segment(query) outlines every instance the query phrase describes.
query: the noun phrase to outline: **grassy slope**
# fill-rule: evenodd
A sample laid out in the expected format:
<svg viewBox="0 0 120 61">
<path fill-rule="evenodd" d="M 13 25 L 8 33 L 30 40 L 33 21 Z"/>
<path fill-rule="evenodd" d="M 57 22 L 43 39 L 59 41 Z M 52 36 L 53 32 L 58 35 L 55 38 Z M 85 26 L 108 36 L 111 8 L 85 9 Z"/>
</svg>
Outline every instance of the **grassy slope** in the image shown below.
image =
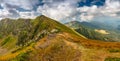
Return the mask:
<svg viewBox="0 0 120 61">
<path fill-rule="evenodd" d="M 15 60 L 17 58 L 17 59 L 21 57 L 16 57 L 17 56 L 22 53 L 29 50 L 33 50 L 32 51 L 29 55 L 29 57 L 27 57 L 27 60 L 35 61 L 33 60 L 40 61 L 45 61 L 49 60 L 56 61 L 62 61 L 60 60 L 64 61 L 68 60 L 69 61 L 75 60 L 80 61 L 80 60 L 85 61 L 103 61 L 105 58 L 110 57 L 120 57 L 120 53 L 119 52 L 115 53 L 108 52 L 110 51 L 108 49 L 114 48 L 116 47 L 117 50 L 117 47 L 115 46 L 118 46 L 119 49 L 119 45 L 117 44 L 120 44 L 120 43 L 111 43 L 113 44 L 110 43 L 99 42 L 95 43 L 97 42 L 91 40 L 90 39 L 88 43 L 87 40 L 80 38 L 78 36 L 67 34 L 69 33 L 61 33 L 56 35 L 55 35 L 51 37 L 52 36 L 48 36 L 42 39 L 36 43 L 33 47 L 31 46 L 25 48 L 17 52 L 3 56 L 3 59 L 2 57 L 0 58 L 1 60 L 4 59 L 2 60 L 10 59 L 10 56 L 12 60 L 13 56 Z M 49 40 L 46 39 L 50 38 L 49 39 Z M 107 44 L 109 45 L 105 45 Z M 110 46 L 109 44 L 111 44 Z M 92 45 L 89 45 L 90 44 Z"/>
<path fill-rule="evenodd" d="M 104 58 L 113 57 L 120 57 L 120 52 L 109 52 L 109 49 L 119 49 L 120 47 L 120 43 L 112 42 L 114 43 L 104 42 L 98 42 L 91 40 L 87 41 L 89 40 L 73 35 L 72 35 L 68 33 L 58 33 L 60 34 L 55 34 L 48 36 L 45 37 L 36 43 L 31 45 L 32 46 L 25 47 L 21 50 L 18 51 L 14 53 L 10 53 L 6 55 L 0 57 L 0 60 L 8 60 L 6 59 L 15 60 L 21 58 L 21 56 L 19 57 L 20 54 L 28 52 L 29 50 L 32 52 L 28 54 L 28 57 L 26 54 L 26 58 L 23 58 L 24 60 L 25 61 L 25 59 L 33 61 L 35 60 L 38 61 L 46 61 L 50 60 L 55 61 L 67 61 L 65 60 L 70 61 L 76 60 L 79 61 L 103 61 L 106 59 Z"/>
<path fill-rule="evenodd" d="M 3 48 L 7 48 L 9 50 L 13 48 L 15 48 L 17 40 L 16 42 L 16 38 L 11 35 L 9 35 L 9 36 L 3 39 L 0 44 Z"/>
<path fill-rule="evenodd" d="M 36 19 L 33 20 L 32 22 L 33 23 L 33 29 L 36 29 L 36 27 L 37 27 L 37 31 L 36 32 L 38 33 L 41 32 L 42 30 L 46 30 L 50 32 L 52 29 L 59 29 L 60 32 L 66 32 L 74 35 L 78 35 L 83 37 L 82 35 L 78 34 L 73 30 L 67 27 L 68 27 L 52 19 L 49 18 L 48 17 L 42 16 L 36 18 Z M 14 39 L 15 37 L 14 36 L 9 36 L 2 40 L 0 43 L 1 46 L 2 48 L 2 50 L 4 48 L 7 49 L 8 52 L 5 52 L 5 57 L 4 54 L 3 55 L 2 58 L 0 58 L 4 60 L 4 59 L 6 60 L 10 58 L 14 58 L 15 56 L 17 56 L 22 53 L 21 52 L 19 52 L 19 50 L 21 50 L 21 49 L 19 49 L 19 47 L 15 47 L 16 46 L 16 42 L 18 41 L 16 39 Z M 10 53 L 12 52 L 18 50 L 18 52 L 17 52 L 13 54 L 13 53 Z M 22 49 L 24 51 L 24 49 Z M 12 55 L 13 57 L 11 57 Z M 6 57 L 6 58 L 3 58 Z M 6 55 L 6 54 L 8 54 Z M 37 26 L 38 26 L 38 27 Z M 37 35 L 37 34 L 36 35 Z"/>
<path fill-rule="evenodd" d="M 76 29 L 74 30 L 81 34 L 90 39 L 99 40 L 106 41 L 110 41 L 108 42 L 113 41 L 118 41 L 119 43 L 119 36 L 118 32 L 117 32 L 114 30 L 110 30 L 106 28 L 107 29 L 104 29 L 104 25 L 97 25 L 96 23 L 94 24 L 85 22 L 74 21 L 70 22 L 69 22 L 64 25 L 66 25 L 70 27 L 71 28 Z M 101 30 L 105 30 L 110 34 L 102 34 L 100 33 L 95 31 L 95 29 Z M 100 27 L 103 26 L 103 28 Z M 107 27 L 106 25 L 105 27 Z"/>
<path fill-rule="evenodd" d="M 35 27 L 38 27 L 36 28 L 40 30 L 38 31 L 44 30 L 42 29 L 47 29 L 47 31 L 51 31 L 53 29 L 57 29 L 61 32 L 65 32 L 73 34 L 80 36 L 84 38 L 87 38 L 82 35 L 78 33 L 72 29 L 58 22 L 57 21 L 47 17 L 43 15 L 39 17 L 38 17 L 34 20 L 32 22 Z"/>
<path fill-rule="evenodd" d="M 73 34 L 78 35 L 85 38 L 83 35 L 79 34 L 73 30 L 62 24 L 58 22 L 57 21 L 50 18 L 46 17 L 43 15 L 39 17 L 38 17 L 34 20 L 32 21 L 35 27 L 36 24 L 42 27 L 40 27 L 41 29 L 48 28 L 47 30 L 56 28 L 60 30 L 61 32 L 65 32 Z"/>
<path fill-rule="evenodd" d="M 10 52 L 4 55 L 1 55 L 0 57 L 0 61 L 10 60 L 11 61 L 74 61 L 72 60 L 79 61 L 103 61 L 106 59 L 104 58 L 113 57 L 120 57 L 120 51 L 119 53 L 120 43 L 116 42 L 105 42 L 93 40 L 91 40 L 78 36 L 78 34 L 77 34 L 71 29 L 53 20 L 54 21 L 48 21 L 51 19 L 46 18 L 46 20 L 42 22 L 37 22 L 36 21 L 35 26 L 36 26 L 36 23 L 38 23 L 39 25 L 42 24 L 43 29 L 47 26 L 45 25 L 49 23 L 49 29 L 55 28 L 59 28 L 62 32 L 60 33 L 51 34 L 47 36 L 46 36 L 38 41 L 39 42 L 34 42 L 31 44 L 23 47 L 19 47 L 13 50 L 12 53 Z M 37 21 L 42 20 L 44 20 L 39 18 L 35 20 L 39 20 Z M 50 23 L 54 23 L 55 24 L 50 24 Z M 41 27 L 40 28 L 41 30 Z"/>
</svg>

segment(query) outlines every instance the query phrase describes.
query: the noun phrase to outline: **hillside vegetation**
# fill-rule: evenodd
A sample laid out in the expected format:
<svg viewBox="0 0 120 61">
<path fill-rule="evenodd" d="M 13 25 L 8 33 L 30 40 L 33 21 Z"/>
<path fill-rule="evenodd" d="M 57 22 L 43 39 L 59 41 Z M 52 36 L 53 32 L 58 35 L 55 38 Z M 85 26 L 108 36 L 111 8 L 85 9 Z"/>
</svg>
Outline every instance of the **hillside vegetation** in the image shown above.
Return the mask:
<svg viewBox="0 0 120 61">
<path fill-rule="evenodd" d="M 69 22 L 64 25 L 66 25 L 71 28 L 72 28 L 79 33 L 90 39 L 97 40 L 107 41 L 111 42 L 112 40 L 112 42 L 116 41 L 119 42 L 120 41 L 120 37 L 118 36 L 120 36 L 119 32 L 116 31 L 118 30 L 112 30 L 114 29 L 110 30 L 109 28 L 111 27 L 109 27 L 104 24 L 98 23 L 100 24 L 96 23 L 86 22 L 72 21 L 73 22 Z"/>
<path fill-rule="evenodd" d="M 0 28 L 1 28 L 0 32 L 1 36 L 0 41 L 0 61 L 102 61 L 119 60 L 120 56 L 120 43 L 118 42 L 104 42 L 100 40 L 92 40 L 85 37 L 80 34 L 79 34 L 72 29 L 56 21 L 45 16 L 41 15 L 42 16 L 39 16 L 35 19 L 19 19 L 15 20 L 11 19 L 4 19 L 0 21 Z"/>
</svg>

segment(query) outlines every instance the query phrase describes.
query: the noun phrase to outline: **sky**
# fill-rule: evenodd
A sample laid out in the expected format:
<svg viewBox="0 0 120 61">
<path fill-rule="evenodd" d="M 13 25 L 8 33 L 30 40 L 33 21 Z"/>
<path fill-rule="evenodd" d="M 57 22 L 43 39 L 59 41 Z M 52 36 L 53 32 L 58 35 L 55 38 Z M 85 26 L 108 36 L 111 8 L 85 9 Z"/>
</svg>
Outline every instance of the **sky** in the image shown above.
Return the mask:
<svg viewBox="0 0 120 61">
<path fill-rule="evenodd" d="M 111 17 L 114 21 L 114 19 L 120 19 L 120 0 L 0 0 L 0 19 L 7 18 L 11 18 L 15 19 L 20 18 L 35 18 L 37 16 L 44 15 L 51 18 L 62 22 L 78 20 L 81 21 L 89 21 L 94 20 L 100 18 L 110 19 Z"/>
</svg>

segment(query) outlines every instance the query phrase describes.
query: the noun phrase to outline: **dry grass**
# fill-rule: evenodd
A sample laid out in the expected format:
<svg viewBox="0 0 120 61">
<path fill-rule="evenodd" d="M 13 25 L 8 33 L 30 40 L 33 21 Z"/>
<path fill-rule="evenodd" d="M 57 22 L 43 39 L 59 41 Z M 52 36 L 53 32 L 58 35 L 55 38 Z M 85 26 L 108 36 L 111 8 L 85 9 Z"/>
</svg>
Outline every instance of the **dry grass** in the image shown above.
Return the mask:
<svg viewBox="0 0 120 61">
<path fill-rule="evenodd" d="M 116 42 L 106 42 L 94 40 L 90 40 L 86 39 L 83 38 L 72 34 L 72 35 L 68 33 L 58 33 L 60 34 L 55 34 L 47 36 L 42 39 L 33 45 L 31 46 L 27 46 L 29 47 L 24 48 L 21 50 L 14 53 L 11 53 L 6 55 L 0 56 L 0 60 L 10 60 L 17 57 L 20 54 L 29 50 L 30 48 L 32 51 L 29 56 L 28 59 L 29 57 L 28 61 L 49 61 L 47 60 L 52 61 L 103 61 L 106 59 L 104 58 L 111 57 L 120 57 L 120 52 L 109 52 L 109 49 L 119 49 L 120 47 L 120 43 Z"/>
</svg>

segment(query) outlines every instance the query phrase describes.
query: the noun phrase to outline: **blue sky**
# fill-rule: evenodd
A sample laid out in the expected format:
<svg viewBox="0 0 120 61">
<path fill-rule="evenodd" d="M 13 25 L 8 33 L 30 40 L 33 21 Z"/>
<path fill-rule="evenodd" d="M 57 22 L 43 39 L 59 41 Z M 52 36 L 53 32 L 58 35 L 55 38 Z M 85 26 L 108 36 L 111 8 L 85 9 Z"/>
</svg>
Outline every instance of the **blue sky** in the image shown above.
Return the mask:
<svg viewBox="0 0 120 61">
<path fill-rule="evenodd" d="M 105 0 L 85 0 L 87 1 L 84 0 L 79 2 L 78 1 L 79 7 L 88 6 L 96 5 L 99 6 L 103 6 L 105 4 Z"/>
<path fill-rule="evenodd" d="M 20 18 L 35 18 L 37 16 L 41 15 L 45 15 L 51 18 L 55 19 L 59 21 L 70 21 L 74 20 L 87 21 L 93 20 L 95 18 L 100 17 L 100 18 L 104 17 L 108 17 L 109 20 L 109 17 L 119 18 L 120 16 L 120 0 L 0 0 L 0 19 L 7 18 L 15 18 L 13 19 Z"/>
</svg>

